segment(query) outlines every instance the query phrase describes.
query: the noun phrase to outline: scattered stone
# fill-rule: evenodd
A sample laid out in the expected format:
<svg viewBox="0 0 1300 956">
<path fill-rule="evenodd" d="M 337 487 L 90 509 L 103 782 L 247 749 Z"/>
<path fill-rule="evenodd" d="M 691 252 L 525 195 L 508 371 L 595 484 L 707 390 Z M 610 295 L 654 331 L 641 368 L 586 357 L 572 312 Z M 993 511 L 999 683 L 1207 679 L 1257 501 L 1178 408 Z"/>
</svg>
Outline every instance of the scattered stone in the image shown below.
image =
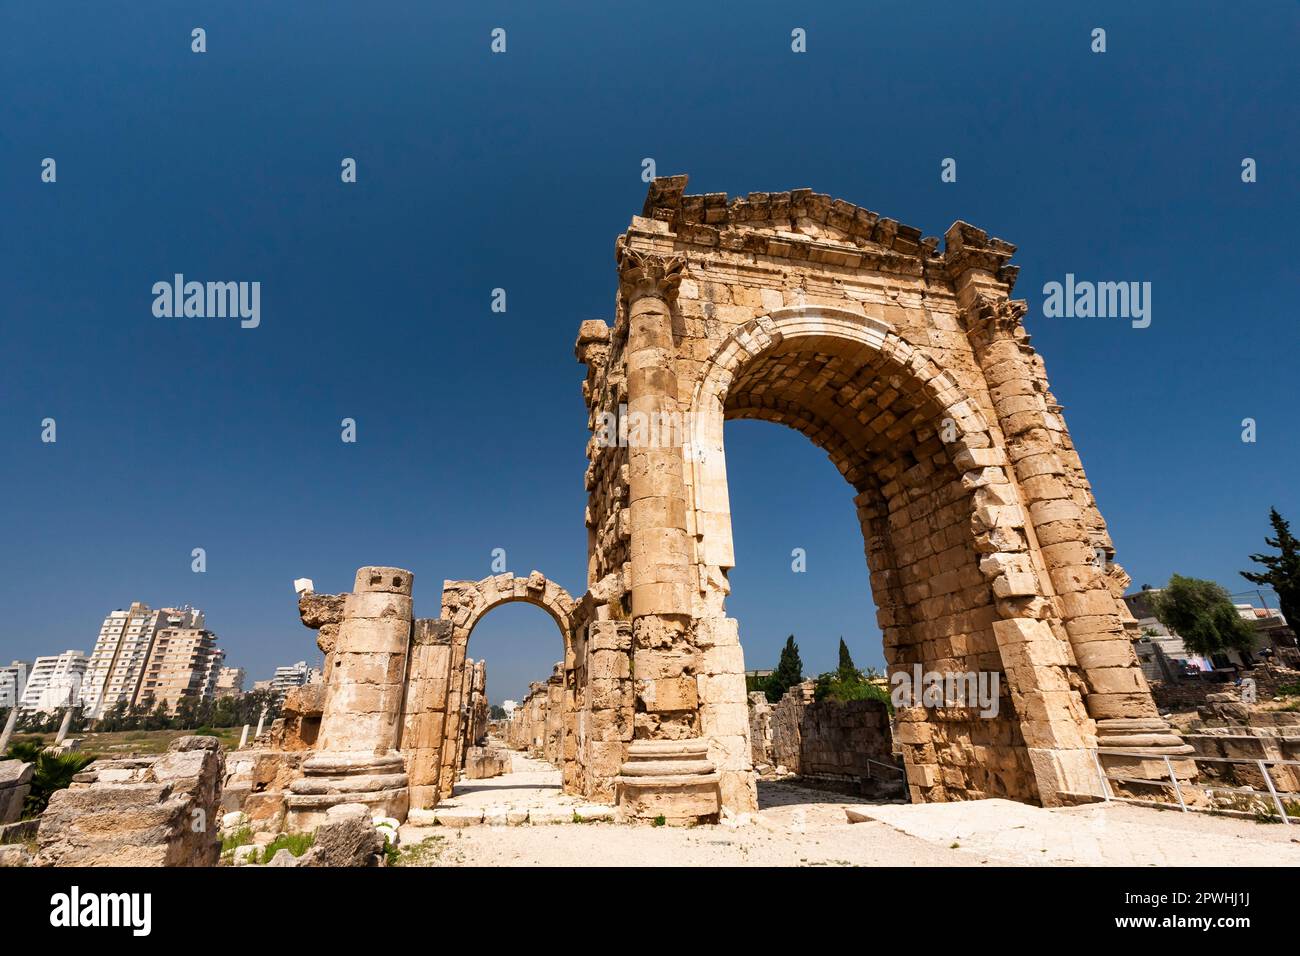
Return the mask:
<svg viewBox="0 0 1300 956">
<path fill-rule="evenodd" d="M 436 819 L 438 824 L 446 827 L 461 828 L 477 825 L 483 822 L 484 813 L 482 809 L 466 808 L 449 808 L 436 811 Z"/>
<path fill-rule="evenodd" d="M 217 737 L 185 736 L 174 740 L 165 754 L 151 760 L 97 761 L 71 787 L 55 792 L 40 819 L 36 864 L 42 866 L 216 866 L 220 856 L 219 820 L 224 760 Z M 129 770 L 130 782 L 123 782 L 113 770 Z M 100 779 L 106 771 L 111 779 Z"/>
<path fill-rule="evenodd" d="M 23 844 L 0 844 L 0 868 L 30 866 L 33 861 L 32 852 Z"/>
<path fill-rule="evenodd" d="M 30 786 L 33 775 L 33 765 L 14 759 L 0 760 L 0 825 L 16 822 L 20 819 L 24 803 L 30 791 Z"/>
</svg>

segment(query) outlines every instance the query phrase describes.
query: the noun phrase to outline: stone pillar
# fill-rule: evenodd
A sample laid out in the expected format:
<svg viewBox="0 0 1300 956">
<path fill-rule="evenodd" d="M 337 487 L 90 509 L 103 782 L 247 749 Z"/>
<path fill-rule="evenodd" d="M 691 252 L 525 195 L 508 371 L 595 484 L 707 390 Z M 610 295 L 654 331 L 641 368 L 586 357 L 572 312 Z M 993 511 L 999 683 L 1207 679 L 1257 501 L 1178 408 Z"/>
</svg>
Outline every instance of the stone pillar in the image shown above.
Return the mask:
<svg viewBox="0 0 1300 956">
<path fill-rule="evenodd" d="M 55 747 L 61 746 L 69 731 L 76 707 L 72 706 L 68 706 L 65 710 L 58 733 L 54 742 Z"/>
<path fill-rule="evenodd" d="M 670 300 L 676 293 L 684 265 L 682 258 L 641 253 L 621 245 L 619 267 L 628 320 L 626 347 L 628 414 L 627 434 L 630 535 L 629 554 L 637 712 L 633 740 L 617 783 L 620 814 L 625 819 L 663 818 L 677 824 L 714 818 L 719 810 L 718 778 L 701 735 L 693 626 L 693 546 L 687 531 L 682 423 Z"/>
<path fill-rule="evenodd" d="M 14 732 L 18 715 L 18 705 L 16 699 L 14 706 L 10 708 L 3 731 L 0 734 L 0 758 L 7 752 L 9 744 Z"/>
<path fill-rule="evenodd" d="M 437 804 L 448 704 L 448 679 L 452 649 L 452 623 L 441 619 L 422 619 L 415 621 L 406 689 L 402 736 L 400 746 L 409 780 L 411 807 L 429 809 Z"/>
<path fill-rule="evenodd" d="M 458 755 L 462 723 L 463 692 L 468 636 L 468 632 L 461 628 L 455 628 L 452 637 L 448 665 L 448 695 L 442 751 L 440 759 L 439 798 L 445 798 L 451 795 L 459 768 Z"/>
<path fill-rule="evenodd" d="M 345 598 L 336 646 L 333 651 L 316 753 L 302 765 L 305 776 L 290 784 L 291 794 L 286 797 L 289 830 L 312 829 L 322 822 L 329 807 L 342 803 L 363 803 L 386 816 L 405 819 L 409 801 L 408 780 L 397 746 L 401 719 L 407 658 L 412 629 L 412 575 L 407 570 L 384 567 L 362 567 L 357 573 L 354 591 Z"/>
<path fill-rule="evenodd" d="M 968 335 L 987 384 L 997 423 L 1005 441 L 1005 454 L 1020 491 L 1033 538 L 1030 543 L 1050 581 L 1059 615 L 1076 661 L 1086 683 L 1085 707 L 1097 725 L 1097 744 L 1101 747 L 1148 750 L 1158 762 L 1162 756 L 1183 756 L 1193 751 L 1159 715 L 1123 624 L 1122 605 L 1106 580 L 1083 508 L 1072 494 L 1068 465 L 1059 454 L 1052 434 L 1065 426 L 1047 404 L 1047 383 L 1039 374 L 1021 320 L 1026 309 L 1024 302 L 1008 300 L 1006 287 L 994 279 L 991 262 L 982 262 L 978 255 L 982 234 L 958 223 L 950 232 L 948 243 L 967 247 L 971 256 L 956 278 L 958 298 L 966 319 Z M 1183 763 L 1179 772 L 1194 777 L 1194 764 Z"/>
</svg>

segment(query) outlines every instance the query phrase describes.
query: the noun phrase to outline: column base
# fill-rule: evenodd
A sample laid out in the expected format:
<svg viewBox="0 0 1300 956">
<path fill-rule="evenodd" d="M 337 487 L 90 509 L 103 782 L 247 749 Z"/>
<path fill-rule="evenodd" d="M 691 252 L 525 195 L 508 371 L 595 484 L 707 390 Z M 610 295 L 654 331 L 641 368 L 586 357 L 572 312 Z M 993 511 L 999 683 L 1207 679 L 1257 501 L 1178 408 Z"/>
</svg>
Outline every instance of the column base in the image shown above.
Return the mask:
<svg viewBox="0 0 1300 956">
<path fill-rule="evenodd" d="M 719 776 L 707 755 L 707 742 L 701 739 L 685 740 L 637 740 L 629 744 L 627 761 L 622 765 L 620 775 L 615 778 L 619 822 L 648 821 L 680 826 L 717 821 L 720 810 Z"/>
<path fill-rule="evenodd" d="M 327 811 L 334 806 L 346 803 L 358 803 L 369 807 L 373 814 L 405 821 L 410 803 L 410 792 L 402 758 L 398 753 L 318 754 L 303 763 L 304 776 L 292 782 L 285 797 L 286 829 L 295 832 L 313 830 L 325 821 Z"/>
<path fill-rule="evenodd" d="M 1177 780 L 1194 780 L 1197 775 L 1193 747 L 1182 740 L 1164 718 L 1119 718 L 1096 720 L 1098 748 L 1132 751 L 1132 755 L 1116 755 L 1100 754 L 1099 758 L 1108 776 L 1157 780 L 1168 780 L 1170 766 Z"/>
</svg>

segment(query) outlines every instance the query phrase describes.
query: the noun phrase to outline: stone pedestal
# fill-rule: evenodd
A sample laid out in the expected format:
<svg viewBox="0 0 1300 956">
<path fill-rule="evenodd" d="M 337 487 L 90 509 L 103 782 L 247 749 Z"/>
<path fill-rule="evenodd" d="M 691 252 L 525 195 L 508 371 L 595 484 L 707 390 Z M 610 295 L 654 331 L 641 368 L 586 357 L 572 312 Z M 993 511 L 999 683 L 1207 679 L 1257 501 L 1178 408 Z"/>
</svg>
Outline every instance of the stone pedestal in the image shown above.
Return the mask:
<svg viewBox="0 0 1300 956">
<path fill-rule="evenodd" d="M 708 744 L 703 739 L 688 740 L 636 740 L 629 745 L 628 758 L 615 781 L 620 822 L 653 821 L 660 817 L 668 825 L 686 825 L 715 821 L 720 810 L 719 776 L 707 756 Z"/>
<path fill-rule="evenodd" d="M 408 780 L 401 755 L 396 751 L 401 721 L 406 663 L 412 628 L 412 574 L 404 569 L 365 566 L 357 572 L 354 591 L 345 598 L 336 645 L 330 659 L 324 706 L 316 754 L 303 764 L 303 777 L 293 782 L 285 799 L 288 830 L 310 830 L 322 823 L 329 808 L 344 803 L 361 803 L 377 813 L 404 821 L 409 804 Z"/>
</svg>

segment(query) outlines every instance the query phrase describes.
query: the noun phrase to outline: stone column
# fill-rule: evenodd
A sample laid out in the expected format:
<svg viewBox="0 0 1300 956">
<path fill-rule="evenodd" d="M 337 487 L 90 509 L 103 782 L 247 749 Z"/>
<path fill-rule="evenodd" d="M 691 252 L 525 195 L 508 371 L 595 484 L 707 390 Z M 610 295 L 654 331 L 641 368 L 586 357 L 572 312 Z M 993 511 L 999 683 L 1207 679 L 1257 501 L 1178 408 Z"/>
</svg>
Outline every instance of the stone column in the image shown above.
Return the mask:
<svg viewBox="0 0 1300 956">
<path fill-rule="evenodd" d="M 364 803 L 383 815 L 404 819 L 409 805 L 408 779 L 397 747 L 412 626 L 412 574 L 404 569 L 364 566 L 357 573 L 354 591 L 346 596 L 330 669 L 316 753 L 302 765 L 305 776 L 293 782 L 286 800 L 289 830 L 312 829 L 322 821 L 329 807 L 342 803 Z"/>
<path fill-rule="evenodd" d="M 689 823 L 714 817 L 719 811 L 718 777 L 701 736 L 692 615 L 694 584 L 693 546 L 687 531 L 682 418 L 670 302 L 680 281 L 684 260 L 676 256 L 642 253 L 621 245 L 619 267 L 628 320 L 625 350 L 628 403 L 627 435 L 630 532 L 629 554 L 637 711 L 633 739 L 617 783 L 619 811 L 624 820 L 662 817 L 673 823 Z"/>
<path fill-rule="evenodd" d="M 448 703 L 448 679 L 452 647 L 452 623 L 441 619 L 421 619 L 414 622 L 413 640 L 409 664 L 400 750 L 406 762 L 412 808 L 430 809 L 437 804 Z"/>
<path fill-rule="evenodd" d="M 7 751 L 10 740 L 13 735 L 17 720 L 18 714 L 18 701 L 15 697 L 15 702 L 9 711 L 3 731 L 0 734 L 0 758 Z"/>
<path fill-rule="evenodd" d="M 75 707 L 70 704 L 65 710 L 58 733 L 54 742 L 55 747 L 61 746 L 69 731 L 74 715 Z"/>
<path fill-rule="evenodd" d="M 1024 302 L 1008 300 L 1006 286 L 995 279 L 994 263 L 983 258 L 1002 254 L 989 243 L 981 249 L 982 234 L 958 223 L 958 246 L 967 258 L 957 258 L 965 267 L 955 276 L 958 299 L 966 319 L 968 336 L 988 387 L 993 409 L 1031 527 L 1031 550 L 1036 552 L 1055 592 L 1053 596 L 1075 658 L 1086 683 L 1085 707 L 1096 723 L 1098 746 L 1149 751 L 1160 764 L 1158 776 L 1163 776 L 1162 756 L 1184 756 L 1193 752 L 1158 713 L 1123 624 L 1122 607 L 1105 578 L 1084 511 L 1072 494 L 1068 466 L 1058 453 L 1051 433 L 1064 425 L 1050 420 L 1055 413 L 1046 404 L 1047 384 L 1038 374 L 1021 320 L 1026 310 Z M 1194 765 L 1185 764 L 1179 772 L 1194 776 Z"/>
<path fill-rule="evenodd" d="M 468 631 L 458 627 L 453 631 L 448 666 L 448 697 L 442 749 L 440 759 L 439 798 L 445 798 L 451 795 L 459 768 L 458 758 L 462 727 L 463 694 L 468 636 Z"/>
</svg>

